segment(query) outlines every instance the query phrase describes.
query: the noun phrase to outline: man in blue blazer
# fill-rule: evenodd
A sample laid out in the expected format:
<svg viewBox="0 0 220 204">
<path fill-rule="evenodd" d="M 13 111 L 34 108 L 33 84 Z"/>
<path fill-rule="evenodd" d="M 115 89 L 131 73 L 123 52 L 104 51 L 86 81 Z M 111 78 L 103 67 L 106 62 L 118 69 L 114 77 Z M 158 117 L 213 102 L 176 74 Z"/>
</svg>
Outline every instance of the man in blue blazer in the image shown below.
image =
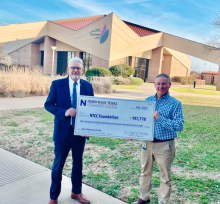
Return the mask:
<svg viewBox="0 0 220 204">
<path fill-rule="evenodd" d="M 62 170 L 66 159 L 71 148 L 72 151 L 72 157 L 73 161 L 72 168 L 72 172 L 71 176 L 72 186 L 71 198 L 78 200 L 81 204 L 90 204 L 90 201 L 81 193 L 82 187 L 82 167 L 83 165 L 82 160 L 85 143 L 85 136 L 74 135 L 74 130 L 77 101 L 77 97 L 81 95 L 94 96 L 92 85 L 88 82 L 84 80 L 80 79 L 82 72 L 82 59 L 78 58 L 73 58 L 69 60 L 67 71 L 69 76 L 66 78 L 53 81 L 50 90 L 49 94 L 45 103 L 45 109 L 51 113 L 55 116 L 54 121 L 54 129 L 53 138 L 55 146 L 54 153 L 55 153 L 55 157 L 52 169 L 52 173 L 51 177 L 52 181 L 50 191 L 50 199 L 49 204 L 57 204 L 59 195 L 61 190 Z"/>
</svg>

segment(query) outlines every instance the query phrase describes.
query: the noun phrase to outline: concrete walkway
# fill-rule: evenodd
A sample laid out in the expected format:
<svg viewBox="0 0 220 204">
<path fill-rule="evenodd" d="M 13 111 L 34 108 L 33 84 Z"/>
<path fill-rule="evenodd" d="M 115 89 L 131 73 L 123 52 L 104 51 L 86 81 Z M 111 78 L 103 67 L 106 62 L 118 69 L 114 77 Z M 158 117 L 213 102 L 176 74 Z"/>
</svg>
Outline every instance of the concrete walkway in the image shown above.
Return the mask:
<svg viewBox="0 0 220 204">
<path fill-rule="evenodd" d="M 23 158 L 0 148 L 0 204 L 47 204 L 49 200 L 49 192 L 51 181 L 51 170 Z M 125 203 L 104 193 L 88 186 L 84 184 L 82 188 L 85 196 L 89 198 L 92 204 L 122 204 Z M 71 179 L 63 175 L 62 180 L 62 188 L 61 193 L 58 200 L 59 204 L 79 204 L 79 202 L 70 198 L 71 188 Z"/>
<path fill-rule="evenodd" d="M 44 107 L 44 103 L 46 100 L 47 96 L 32 96 L 34 97 L 18 98 L 0 98 L 0 110 L 5 110 L 22 109 L 35 108 L 39 108 Z M 131 99 L 135 100 L 140 99 L 144 99 L 149 96 L 153 95 L 156 93 L 155 88 L 153 83 L 144 83 L 144 84 L 140 86 L 136 86 L 141 89 L 139 90 L 125 89 L 118 89 L 117 88 L 116 93 L 106 94 L 95 94 L 96 97 L 112 98 Z M 171 90 L 170 91 L 170 95 L 173 96 L 192 96 L 201 97 L 216 98 L 220 98 L 220 96 L 212 95 L 197 94 L 183 93 L 178 92 Z M 188 84 L 184 86 L 182 85 L 173 85 L 170 87 L 175 88 L 181 88 L 179 87 L 189 88 Z M 204 86 L 196 86 L 203 88 Z M 205 86 L 207 87 L 213 87 L 211 86 Z"/>
</svg>

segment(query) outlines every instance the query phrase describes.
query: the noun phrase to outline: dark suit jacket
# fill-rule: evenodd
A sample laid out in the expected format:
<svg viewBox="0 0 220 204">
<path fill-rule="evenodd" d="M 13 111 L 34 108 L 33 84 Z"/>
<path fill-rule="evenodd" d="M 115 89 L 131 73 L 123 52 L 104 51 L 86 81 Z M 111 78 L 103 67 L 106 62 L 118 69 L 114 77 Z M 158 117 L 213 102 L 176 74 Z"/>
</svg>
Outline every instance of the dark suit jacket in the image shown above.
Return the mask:
<svg viewBox="0 0 220 204">
<path fill-rule="evenodd" d="M 69 86 L 69 77 L 66 78 L 53 81 L 50 90 L 49 94 L 45 103 L 44 106 L 47 111 L 51 113 L 55 116 L 54 121 L 54 131 L 53 138 L 54 142 L 59 143 L 63 142 L 63 141 L 66 137 L 69 130 L 70 123 L 71 117 L 65 117 L 65 113 L 67 109 L 71 108 L 71 102 Z M 94 96 L 93 89 L 91 83 L 88 82 L 82 79 L 80 79 L 80 95 Z"/>
</svg>

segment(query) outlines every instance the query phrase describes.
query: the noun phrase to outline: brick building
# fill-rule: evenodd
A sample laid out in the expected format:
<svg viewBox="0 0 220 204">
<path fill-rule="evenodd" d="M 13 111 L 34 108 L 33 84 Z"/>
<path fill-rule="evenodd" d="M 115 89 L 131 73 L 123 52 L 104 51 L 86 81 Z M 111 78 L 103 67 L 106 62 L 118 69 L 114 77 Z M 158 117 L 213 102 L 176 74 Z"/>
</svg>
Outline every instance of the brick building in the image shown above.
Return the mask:
<svg viewBox="0 0 220 204">
<path fill-rule="evenodd" d="M 171 77 L 176 76 L 188 76 L 190 73 L 191 61 L 186 54 L 218 64 L 216 58 L 215 54 L 211 57 L 204 54 L 204 45 L 199 43 L 165 33 L 164 32 L 141 26 L 133 23 L 121 20 L 116 14 L 111 13 L 107 15 L 104 15 L 56 20 L 0 26 L 0 42 L 5 42 L 5 54 L 10 54 L 17 64 L 24 65 L 31 67 L 38 65 L 42 66 L 45 74 L 51 74 L 52 70 L 52 61 L 53 51 L 50 46 L 58 47 L 55 51 L 54 69 L 54 73 L 58 74 L 62 73 L 66 70 L 68 59 L 74 56 L 82 58 L 84 63 L 85 70 L 90 68 L 97 67 L 109 68 L 117 64 L 126 63 L 135 68 L 135 75 L 142 78 L 146 81 L 154 81 L 156 74 L 165 73 Z"/>
<path fill-rule="evenodd" d="M 201 75 L 202 80 L 205 80 L 205 83 L 208 84 L 213 84 L 217 85 L 218 76 L 218 72 L 202 72 Z"/>
</svg>

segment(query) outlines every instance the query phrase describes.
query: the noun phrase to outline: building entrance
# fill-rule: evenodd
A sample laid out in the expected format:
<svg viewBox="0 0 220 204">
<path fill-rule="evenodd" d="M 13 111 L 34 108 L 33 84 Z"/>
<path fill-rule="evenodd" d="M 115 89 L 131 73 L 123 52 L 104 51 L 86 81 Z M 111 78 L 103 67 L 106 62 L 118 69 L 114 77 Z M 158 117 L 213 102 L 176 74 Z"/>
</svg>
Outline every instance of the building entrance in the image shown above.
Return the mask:
<svg viewBox="0 0 220 204">
<path fill-rule="evenodd" d="M 135 77 L 137 77 L 141 78 L 145 81 L 147 81 L 148 75 L 148 69 L 149 63 L 149 59 L 143 58 L 137 58 L 136 56 L 134 65 L 135 71 Z"/>
<path fill-rule="evenodd" d="M 57 74 L 61 74 L 61 75 L 65 73 L 66 73 L 68 64 L 68 61 L 72 58 L 76 56 L 76 52 L 70 52 L 62 51 L 58 51 L 57 54 Z"/>
</svg>

